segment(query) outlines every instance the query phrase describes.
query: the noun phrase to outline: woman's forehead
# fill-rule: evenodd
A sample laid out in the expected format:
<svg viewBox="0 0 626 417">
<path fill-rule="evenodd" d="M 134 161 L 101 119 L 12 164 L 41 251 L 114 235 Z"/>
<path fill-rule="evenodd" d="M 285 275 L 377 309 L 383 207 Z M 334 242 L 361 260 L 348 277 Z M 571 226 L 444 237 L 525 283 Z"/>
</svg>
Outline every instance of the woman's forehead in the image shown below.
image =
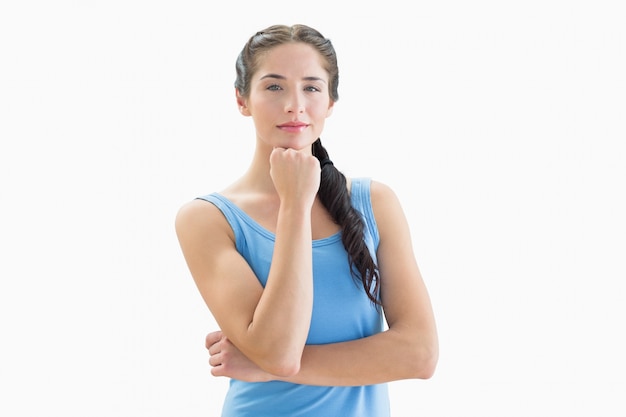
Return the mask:
<svg viewBox="0 0 626 417">
<path fill-rule="evenodd" d="M 258 66 L 258 75 L 261 77 L 268 73 L 286 77 L 290 74 L 299 74 L 308 73 L 304 76 L 323 78 L 327 80 L 328 74 L 325 68 L 325 61 L 323 57 L 313 46 L 300 42 L 295 42 L 276 46 L 269 50 L 259 57 Z"/>
</svg>

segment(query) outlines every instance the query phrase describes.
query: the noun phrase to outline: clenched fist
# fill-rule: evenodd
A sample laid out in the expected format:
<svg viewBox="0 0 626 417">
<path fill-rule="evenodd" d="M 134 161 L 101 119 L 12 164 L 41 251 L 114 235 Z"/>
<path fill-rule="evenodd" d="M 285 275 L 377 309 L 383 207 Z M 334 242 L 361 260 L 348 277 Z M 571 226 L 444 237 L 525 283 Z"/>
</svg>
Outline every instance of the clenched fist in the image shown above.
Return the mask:
<svg viewBox="0 0 626 417">
<path fill-rule="evenodd" d="M 270 175 L 281 200 L 282 203 L 288 203 L 297 202 L 312 205 L 320 185 L 320 166 L 317 158 L 304 152 L 286 148 L 274 148 L 270 156 Z"/>
</svg>

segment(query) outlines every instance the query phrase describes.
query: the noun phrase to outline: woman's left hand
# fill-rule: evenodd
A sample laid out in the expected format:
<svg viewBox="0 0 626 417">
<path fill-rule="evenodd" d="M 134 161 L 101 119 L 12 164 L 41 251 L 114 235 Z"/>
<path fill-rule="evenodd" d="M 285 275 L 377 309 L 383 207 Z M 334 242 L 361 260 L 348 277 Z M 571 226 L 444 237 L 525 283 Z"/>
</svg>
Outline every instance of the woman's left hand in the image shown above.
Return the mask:
<svg viewBox="0 0 626 417">
<path fill-rule="evenodd" d="M 272 375 L 264 371 L 253 362 L 246 357 L 221 331 L 216 331 L 208 334 L 205 339 L 205 345 L 210 355 L 209 363 L 212 368 L 210 373 L 214 376 L 221 376 L 228 377 L 247 382 L 266 382 L 275 379 Z"/>
</svg>

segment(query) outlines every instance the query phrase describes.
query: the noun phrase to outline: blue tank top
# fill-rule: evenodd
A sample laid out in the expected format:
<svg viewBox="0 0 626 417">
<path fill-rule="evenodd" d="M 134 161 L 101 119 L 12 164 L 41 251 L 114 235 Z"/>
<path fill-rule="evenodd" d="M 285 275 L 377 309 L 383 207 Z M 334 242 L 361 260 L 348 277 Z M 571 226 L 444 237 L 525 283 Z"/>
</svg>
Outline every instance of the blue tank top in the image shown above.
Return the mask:
<svg viewBox="0 0 626 417">
<path fill-rule="evenodd" d="M 350 387 L 310 386 L 278 381 L 250 383 L 232 379 L 222 408 L 222 417 L 384 417 L 390 416 L 387 384 Z M 347 253 L 341 241 L 339 232 L 329 237 L 312 241 L 314 294 L 312 317 L 307 344 L 324 344 L 352 340 L 370 336 L 383 330 L 383 315 L 368 299 L 360 281 L 356 281 L 350 272 Z M 217 192 L 199 198 L 210 202 L 220 209 L 229 223 L 234 233 L 237 251 L 246 259 L 262 285 L 266 283 L 271 262 L 275 239 L 275 235 L 261 226 L 238 207 Z M 365 241 L 375 261 L 379 238 L 370 200 L 370 180 L 366 178 L 352 179 L 351 196 L 352 205 L 362 214 L 365 224 Z"/>
</svg>

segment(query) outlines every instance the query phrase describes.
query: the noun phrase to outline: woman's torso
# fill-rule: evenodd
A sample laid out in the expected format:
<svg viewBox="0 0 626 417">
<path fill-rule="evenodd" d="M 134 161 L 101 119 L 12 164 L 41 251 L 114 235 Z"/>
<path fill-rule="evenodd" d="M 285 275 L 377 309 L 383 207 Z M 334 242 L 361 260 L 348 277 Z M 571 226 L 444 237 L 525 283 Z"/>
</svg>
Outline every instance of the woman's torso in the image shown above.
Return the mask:
<svg viewBox="0 0 626 417">
<path fill-rule="evenodd" d="M 341 241 L 341 234 L 338 226 L 334 224 L 325 211 L 318 209 L 312 216 L 312 224 L 316 235 L 312 241 L 313 260 L 314 298 L 311 324 L 306 344 L 324 344 L 363 338 L 382 331 L 383 324 L 381 311 L 369 301 L 360 281 L 351 274 L 347 254 Z M 387 388 L 386 384 L 358 387 L 327 387 L 300 385 L 282 382 L 253 383 L 231 380 L 230 388 L 224 403 L 223 417 L 262 416 L 338 416 L 383 417 L 389 412 Z M 222 211 L 233 230 L 237 249 L 246 260 L 261 283 L 265 285 L 270 267 L 275 236 L 272 229 L 275 219 L 272 214 L 275 209 L 269 200 L 260 205 L 258 200 L 233 197 L 232 201 L 224 195 L 214 193 L 201 198 L 213 203 Z M 357 179 L 352 184 L 351 197 L 353 206 L 364 216 L 366 242 L 375 260 L 379 236 L 371 205 L 368 179 Z"/>
</svg>

